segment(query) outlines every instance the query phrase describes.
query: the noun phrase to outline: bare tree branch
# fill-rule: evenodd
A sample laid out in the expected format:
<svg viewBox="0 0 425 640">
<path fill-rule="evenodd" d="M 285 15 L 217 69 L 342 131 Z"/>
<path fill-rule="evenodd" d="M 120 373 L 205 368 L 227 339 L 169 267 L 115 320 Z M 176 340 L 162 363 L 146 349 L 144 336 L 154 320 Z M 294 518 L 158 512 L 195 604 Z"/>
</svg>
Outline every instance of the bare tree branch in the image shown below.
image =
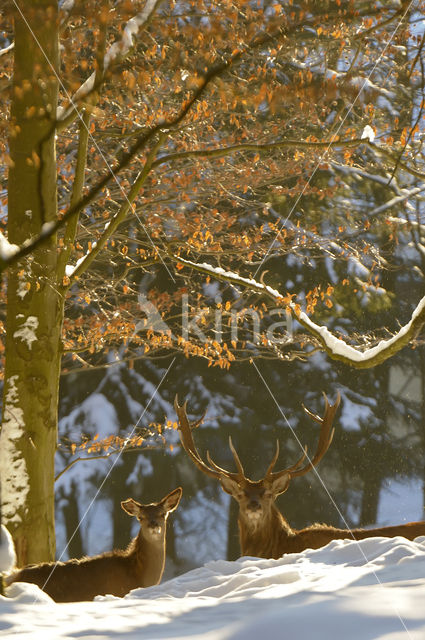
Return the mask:
<svg viewBox="0 0 425 640">
<path fill-rule="evenodd" d="M 88 461 L 100 459 L 106 459 L 113 455 L 125 453 L 134 452 L 142 453 L 149 450 L 158 450 L 158 447 L 152 446 L 147 446 L 142 448 L 138 447 L 125 447 L 121 449 L 115 449 L 105 454 L 92 456 L 80 457 L 75 458 L 60 471 L 54 478 L 55 482 L 66 472 L 75 464 L 82 461 Z"/>
</svg>

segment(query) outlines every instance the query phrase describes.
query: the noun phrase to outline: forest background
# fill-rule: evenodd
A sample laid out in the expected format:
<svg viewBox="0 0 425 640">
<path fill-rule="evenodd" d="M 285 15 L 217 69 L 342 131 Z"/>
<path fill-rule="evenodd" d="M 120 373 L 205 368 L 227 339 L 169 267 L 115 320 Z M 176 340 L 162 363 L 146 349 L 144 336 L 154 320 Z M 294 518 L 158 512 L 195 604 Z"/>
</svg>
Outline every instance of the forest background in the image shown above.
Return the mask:
<svg viewBox="0 0 425 640">
<path fill-rule="evenodd" d="M 208 411 L 197 435 L 201 447 L 229 468 L 228 434 L 232 436 L 249 476 L 260 477 L 269 462 L 278 436 L 285 465 L 299 457 L 299 443 L 314 447 L 316 432 L 301 405 L 321 414 L 324 390 L 332 400 L 339 390 L 342 403 L 335 439 L 316 476 L 302 478 L 280 502 L 294 527 L 317 521 L 366 525 L 377 522 L 380 497 L 391 481 L 415 478 L 416 491 L 423 493 L 425 430 L 425 363 L 422 337 L 425 222 L 423 218 L 424 2 L 280 1 L 95 1 L 7 0 L 0 12 L 1 159 L 1 219 L 3 419 L 0 441 L 2 520 L 13 533 L 20 563 L 54 558 L 57 526 L 57 555 L 76 556 L 128 544 L 131 524 L 119 508 L 121 499 L 155 500 L 180 484 L 185 494 L 172 526 L 167 550 L 177 572 L 212 557 L 237 557 L 236 512 L 222 490 L 194 470 L 178 445 L 173 404 L 175 394 L 188 399 L 188 410 L 195 418 Z"/>
</svg>

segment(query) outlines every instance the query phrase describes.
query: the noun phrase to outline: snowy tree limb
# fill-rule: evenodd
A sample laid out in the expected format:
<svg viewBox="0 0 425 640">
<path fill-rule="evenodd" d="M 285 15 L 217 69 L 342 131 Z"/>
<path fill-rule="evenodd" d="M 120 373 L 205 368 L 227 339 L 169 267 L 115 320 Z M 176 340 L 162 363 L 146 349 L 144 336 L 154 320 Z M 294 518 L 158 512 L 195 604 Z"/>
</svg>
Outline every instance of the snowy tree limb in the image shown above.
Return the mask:
<svg viewBox="0 0 425 640">
<path fill-rule="evenodd" d="M 0 57 L 1 57 L 5 55 L 11 51 L 12 51 L 14 47 L 14 43 L 11 43 L 11 44 L 4 48 L 0 49 Z"/>
<path fill-rule="evenodd" d="M 111 45 L 104 55 L 103 64 L 104 72 L 115 62 L 123 60 L 130 52 L 134 45 L 133 37 L 141 30 L 148 26 L 163 0 L 147 0 L 144 9 L 129 20 L 124 27 L 121 39 Z M 59 107 L 57 115 L 57 130 L 60 132 L 71 124 L 78 116 L 77 105 L 84 100 L 101 86 L 94 71 L 77 90 L 70 99 L 71 106 L 67 108 Z"/>
<path fill-rule="evenodd" d="M 394 355 L 410 342 L 417 334 L 425 323 L 425 295 L 419 302 L 411 317 L 410 321 L 388 340 L 382 340 L 375 346 L 366 350 L 349 345 L 343 340 L 333 335 L 325 326 L 317 325 L 295 304 L 277 290 L 253 279 L 243 277 L 233 272 L 226 271 L 220 267 L 215 267 L 206 263 L 196 263 L 177 256 L 171 256 L 176 262 L 216 278 L 267 296 L 277 304 L 288 309 L 296 320 L 311 334 L 319 341 L 323 349 L 331 359 L 340 361 L 357 369 L 371 368 L 383 362 Z"/>
</svg>

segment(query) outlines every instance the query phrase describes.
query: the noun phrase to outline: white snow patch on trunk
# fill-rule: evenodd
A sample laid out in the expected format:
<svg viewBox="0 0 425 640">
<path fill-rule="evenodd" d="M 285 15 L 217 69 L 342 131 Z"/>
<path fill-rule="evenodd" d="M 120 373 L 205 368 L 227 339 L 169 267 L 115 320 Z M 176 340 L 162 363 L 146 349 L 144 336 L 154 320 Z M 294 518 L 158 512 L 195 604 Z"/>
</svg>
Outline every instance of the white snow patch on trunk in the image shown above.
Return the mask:
<svg viewBox="0 0 425 640">
<path fill-rule="evenodd" d="M 28 316 L 28 317 L 20 328 L 15 331 L 13 335 L 15 339 L 19 338 L 25 342 L 30 350 L 31 350 L 33 342 L 37 340 L 36 331 L 39 325 L 38 317 L 32 316 Z"/>
<path fill-rule="evenodd" d="M 12 244 L 5 237 L 1 231 L 0 233 L 0 258 L 3 260 L 7 260 L 15 255 L 19 250 L 18 245 Z"/>
<path fill-rule="evenodd" d="M 1 524 L 0 535 L 0 573 L 5 573 L 11 571 L 15 567 L 16 563 L 16 557 L 14 545 L 13 540 L 11 535 L 5 526 Z"/>
<path fill-rule="evenodd" d="M 32 270 L 31 263 L 28 263 L 27 267 L 21 270 L 18 275 L 17 296 L 23 300 L 28 293 L 30 289 L 30 284 L 32 277 Z"/>
<path fill-rule="evenodd" d="M 29 289 L 26 282 L 24 282 L 20 277 L 17 290 L 17 296 L 21 298 L 22 299 L 26 296 L 29 290 Z"/>
<path fill-rule="evenodd" d="M 29 479 L 25 461 L 16 446 L 19 439 L 25 435 L 25 427 L 23 417 L 23 410 L 18 406 L 19 400 L 17 385 L 18 376 L 14 375 L 6 382 L 7 388 L 4 406 L 4 416 L 0 438 L 0 469 L 2 476 L 1 488 L 2 492 L 2 518 L 7 522 L 20 522 L 21 518 L 18 514 L 18 510 L 25 506 L 27 495 L 29 491 Z"/>
</svg>

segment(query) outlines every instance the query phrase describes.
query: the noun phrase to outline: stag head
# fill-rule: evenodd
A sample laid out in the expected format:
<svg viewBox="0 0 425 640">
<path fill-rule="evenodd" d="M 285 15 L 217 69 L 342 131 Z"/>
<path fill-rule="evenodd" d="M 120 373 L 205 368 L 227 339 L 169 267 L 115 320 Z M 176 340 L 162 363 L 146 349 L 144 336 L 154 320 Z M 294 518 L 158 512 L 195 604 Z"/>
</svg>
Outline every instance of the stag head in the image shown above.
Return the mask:
<svg viewBox="0 0 425 640">
<path fill-rule="evenodd" d="M 275 453 L 263 478 L 257 481 L 252 481 L 246 476 L 242 464 L 229 436 L 229 446 L 233 456 L 237 470 L 236 472 L 230 472 L 222 468 L 214 462 L 207 451 L 207 458 L 208 464 L 202 459 L 194 443 L 192 431 L 202 422 L 205 414 L 195 423 L 190 424 L 186 412 L 186 402 L 181 407 L 176 396 L 174 405 L 178 417 L 181 442 L 183 447 L 196 466 L 206 474 L 219 480 L 223 490 L 232 496 L 240 505 L 240 515 L 246 522 L 251 527 L 263 521 L 270 512 L 277 496 L 283 493 L 288 489 L 291 479 L 305 474 L 317 465 L 328 449 L 332 441 L 334 430 L 332 426 L 335 415 L 340 403 L 340 393 L 332 406 L 325 395 L 325 412 L 323 418 L 314 414 L 304 407 L 305 412 L 315 421 L 321 425 L 316 453 L 303 467 L 307 454 L 307 447 L 304 447 L 303 453 L 294 465 L 277 472 L 273 471 L 279 455 L 279 441 L 277 441 Z"/>
</svg>

